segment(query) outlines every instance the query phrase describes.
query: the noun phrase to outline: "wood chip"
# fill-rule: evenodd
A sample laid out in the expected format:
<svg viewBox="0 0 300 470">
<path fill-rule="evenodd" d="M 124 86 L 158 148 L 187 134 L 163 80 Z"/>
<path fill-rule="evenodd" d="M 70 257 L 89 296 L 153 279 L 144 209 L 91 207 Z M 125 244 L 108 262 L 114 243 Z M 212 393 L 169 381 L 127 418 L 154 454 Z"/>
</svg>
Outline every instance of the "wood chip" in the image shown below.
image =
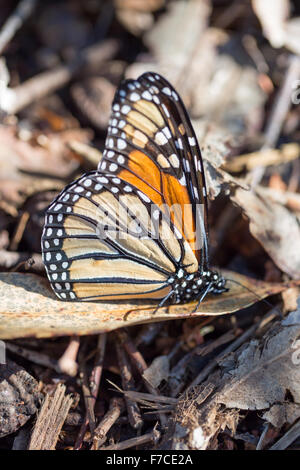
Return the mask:
<svg viewBox="0 0 300 470">
<path fill-rule="evenodd" d="M 60 383 L 56 389 L 55 393 L 53 397 L 48 394 L 46 396 L 44 402 L 37 419 L 30 441 L 29 450 L 55 450 L 59 435 L 73 401 L 71 395 L 65 395 L 66 387 Z"/>
</svg>

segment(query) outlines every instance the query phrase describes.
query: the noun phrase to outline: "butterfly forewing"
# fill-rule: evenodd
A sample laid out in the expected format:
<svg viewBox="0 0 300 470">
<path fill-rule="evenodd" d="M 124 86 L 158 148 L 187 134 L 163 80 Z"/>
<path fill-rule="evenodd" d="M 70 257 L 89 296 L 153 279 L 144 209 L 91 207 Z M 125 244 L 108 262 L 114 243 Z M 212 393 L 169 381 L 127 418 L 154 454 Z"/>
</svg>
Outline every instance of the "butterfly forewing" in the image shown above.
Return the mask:
<svg viewBox="0 0 300 470">
<path fill-rule="evenodd" d="M 137 80 L 127 80 L 121 85 L 116 94 L 112 108 L 112 114 L 109 125 L 106 146 L 99 168 L 102 171 L 114 172 L 127 181 L 131 182 L 148 195 L 159 205 L 171 210 L 170 214 L 175 226 L 194 249 L 198 261 L 203 264 L 207 258 L 206 227 L 206 192 L 202 160 L 195 134 L 183 104 L 180 98 L 172 86 L 158 74 L 146 73 Z"/>
</svg>

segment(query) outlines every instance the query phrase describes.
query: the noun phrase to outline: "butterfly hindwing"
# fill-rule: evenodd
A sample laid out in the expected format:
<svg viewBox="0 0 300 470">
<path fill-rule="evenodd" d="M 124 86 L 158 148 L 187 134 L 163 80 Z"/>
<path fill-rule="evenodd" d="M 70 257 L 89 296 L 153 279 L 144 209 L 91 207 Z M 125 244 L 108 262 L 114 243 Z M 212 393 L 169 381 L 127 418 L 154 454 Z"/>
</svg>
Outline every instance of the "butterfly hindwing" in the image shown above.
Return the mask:
<svg viewBox="0 0 300 470">
<path fill-rule="evenodd" d="M 198 263 L 192 251 L 184 240 L 178 239 L 160 209 L 147 196 L 134 186 L 114 175 L 91 172 L 70 185 L 60 194 L 48 209 L 42 240 L 44 261 L 49 278 L 53 288 L 59 297 L 66 300 L 94 300 L 124 298 L 162 298 L 170 292 L 170 279 L 175 273 L 177 264 L 187 263 L 193 271 Z"/>
</svg>

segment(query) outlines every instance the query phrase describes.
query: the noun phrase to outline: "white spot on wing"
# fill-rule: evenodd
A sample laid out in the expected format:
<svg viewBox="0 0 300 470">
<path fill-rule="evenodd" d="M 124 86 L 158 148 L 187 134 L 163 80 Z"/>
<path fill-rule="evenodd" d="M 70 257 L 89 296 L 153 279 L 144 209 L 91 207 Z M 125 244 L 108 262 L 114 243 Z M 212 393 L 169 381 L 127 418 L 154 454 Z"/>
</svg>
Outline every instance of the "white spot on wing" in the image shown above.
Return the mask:
<svg viewBox="0 0 300 470">
<path fill-rule="evenodd" d="M 118 139 L 117 141 L 117 145 L 118 149 L 122 150 L 126 148 L 127 145 L 125 140 L 121 139 Z"/>
<path fill-rule="evenodd" d="M 169 87 L 164 87 L 162 90 L 162 92 L 169 96 L 171 96 L 171 91 Z"/>
<path fill-rule="evenodd" d="M 164 145 L 168 142 L 166 136 L 160 131 L 156 133 L 155 138 L 155 142 L 159 145 Z"/>
</svg>

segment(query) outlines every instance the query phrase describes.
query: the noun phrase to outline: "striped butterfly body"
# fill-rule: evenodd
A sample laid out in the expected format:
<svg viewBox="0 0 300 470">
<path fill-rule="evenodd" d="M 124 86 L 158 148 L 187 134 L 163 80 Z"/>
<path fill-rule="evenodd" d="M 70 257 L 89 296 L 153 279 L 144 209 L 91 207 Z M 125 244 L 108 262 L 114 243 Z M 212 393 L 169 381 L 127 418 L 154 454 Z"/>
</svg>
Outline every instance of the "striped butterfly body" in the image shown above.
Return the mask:
<svg viewBox="0 0 300 470">
<path fill-rule="evenodd" d="M 47 211 L 42 240 L 42 251 L 47 273 L 53 289 L 60 299 L 86 301 L 126 299 L 159 299 L 162 306 L 167 300 L 173 304 L 197 299 L 199 304 L 208 292 L 221 293 L 226 290 L 224 277 L 209 269 L 207 230 L 207 201 L 203 162 L 194 131 L 182 101 L 172 86 L 162 77 L 155 73 L 145 73 L 136 80 L 125 80 L 115 94 L 103 157 L 97 171 L 88 173 L 66 187 L 53 202 Z"/>
</svg>

